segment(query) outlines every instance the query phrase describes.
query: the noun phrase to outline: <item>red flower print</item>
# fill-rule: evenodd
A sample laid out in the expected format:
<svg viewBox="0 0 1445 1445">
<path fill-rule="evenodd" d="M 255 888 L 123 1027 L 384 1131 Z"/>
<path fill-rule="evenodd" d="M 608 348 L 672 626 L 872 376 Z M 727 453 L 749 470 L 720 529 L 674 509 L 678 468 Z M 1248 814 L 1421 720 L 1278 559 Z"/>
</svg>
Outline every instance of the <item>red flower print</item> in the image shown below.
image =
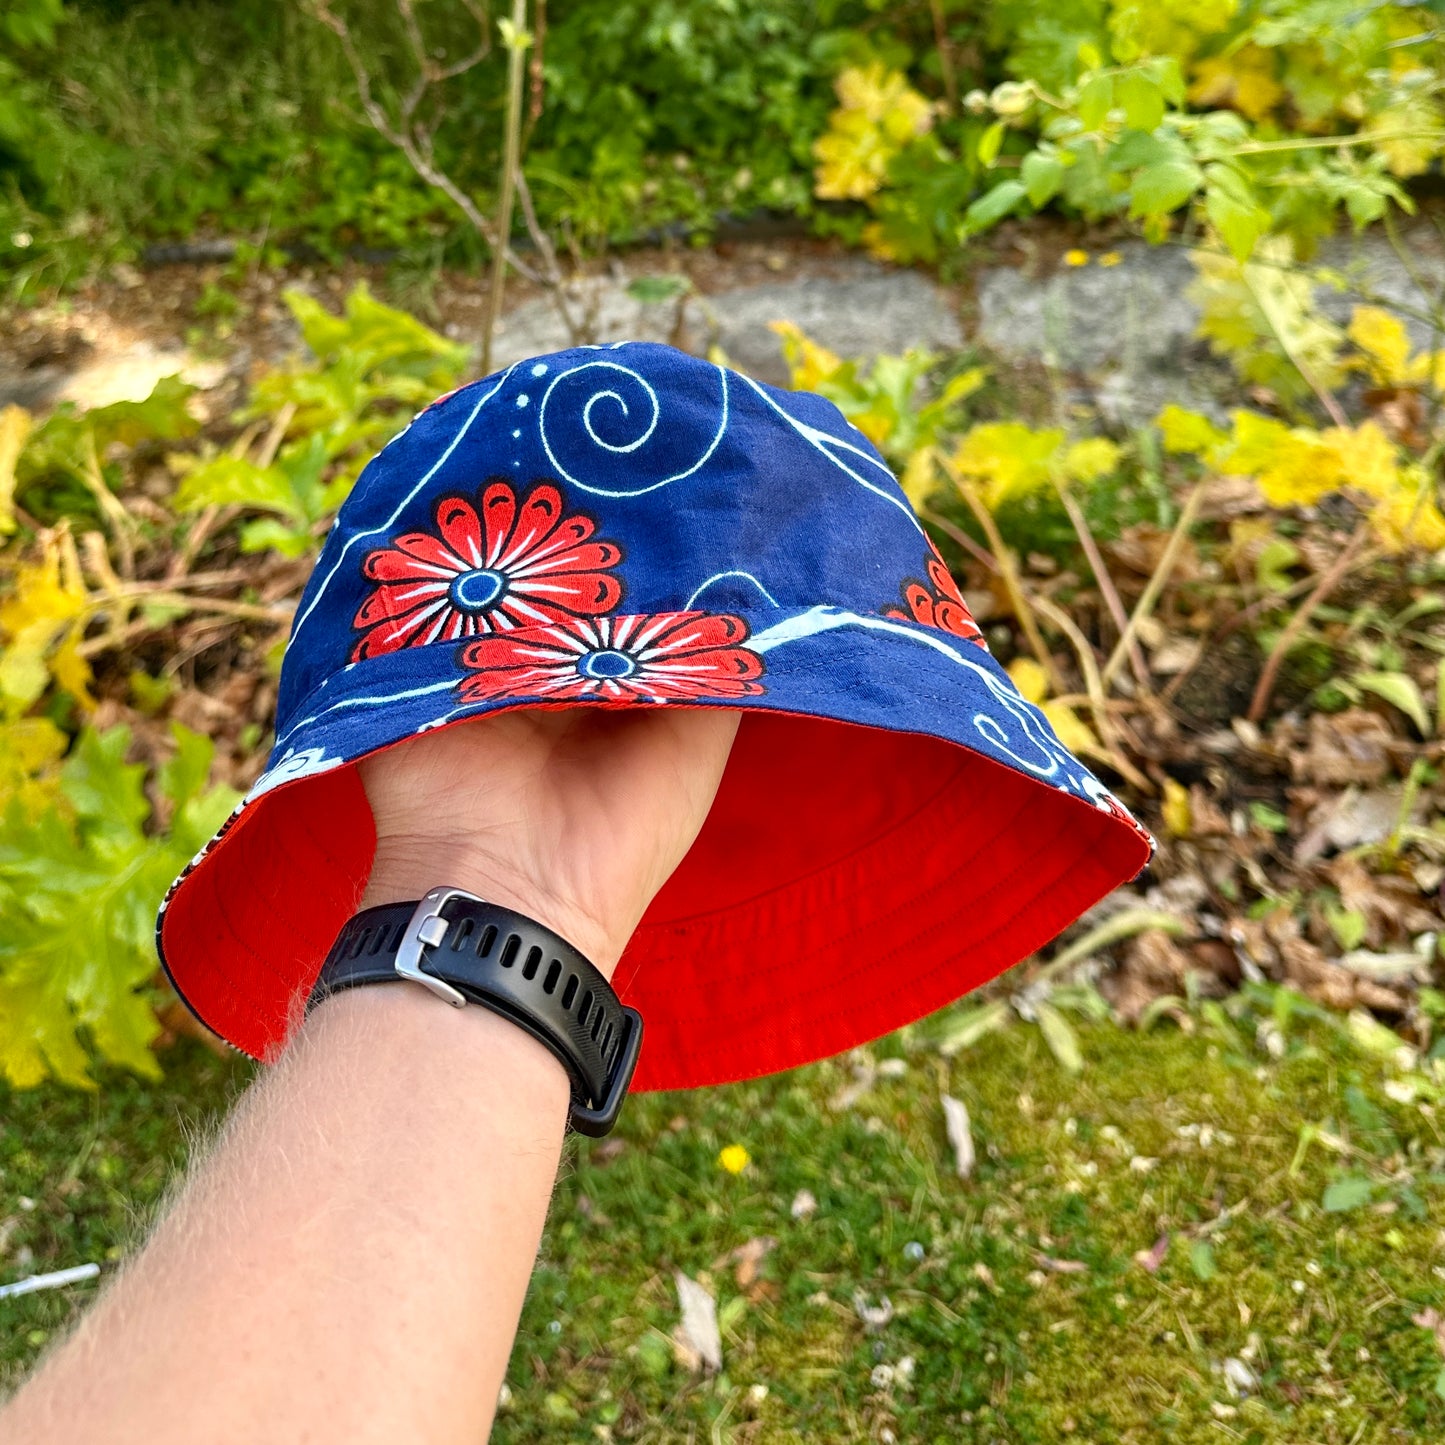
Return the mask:
<svg viewBox="0 0 1445 1445">
<path fill-rule="evenodd" d="M 498 479 L 487 484 L 476 504 L 461 495 L 444 496 L 435 507 L 436 534 L 419 530 L 396 536 L 390 546 L 372 551 L 362 563 L 363 576 L 376 584 L 357 612 L 352 626 L 365 632 L 351 651 L 352 662 L 401 649 L 610 612 L 622 598 L 621 582 L 607 571 L 621 561 L 622 549 L 612 542 L 594 540 L 595 521 L 582 513 L 565 514 L 562 493 L 550 483 L 537 483 L 520 503 L 511 483 Z"/>
<path fill-rule="evenodd" d="M 884 616 L 917 622 L 943 630 L 986 648 L 981 630 L 974 621 L 958 587 L 940 556 L 935 552 L 925 560 L 931 586 L 915 578 L 904 579 L 902 593 L 909 610 L 892 607 L 884 609 Z"/>
<path fill-rule="evenodd" d="M 597 619 L 570 619 L 552 626 L 520 629 L 473 640 L 462 647 L 458 659 L 470 672 L 460 685 L 460 696 L 470 702 L 509 698 L 582 699 L 628 703 L 758 696 L 765 690 L 757 680 L 765 671 L 761 657 L 740 645 L 748 639 L 748 626 L 737 616 L 684 612 Z"/>
</svg>

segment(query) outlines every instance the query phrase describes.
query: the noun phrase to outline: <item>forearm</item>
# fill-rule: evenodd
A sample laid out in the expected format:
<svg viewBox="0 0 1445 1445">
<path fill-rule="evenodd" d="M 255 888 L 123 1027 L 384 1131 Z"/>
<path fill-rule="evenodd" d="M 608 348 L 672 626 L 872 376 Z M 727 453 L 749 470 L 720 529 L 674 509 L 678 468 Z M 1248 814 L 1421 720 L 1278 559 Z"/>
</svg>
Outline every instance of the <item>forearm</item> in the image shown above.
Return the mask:
<svg viewBox="0 0 1445 1445">
<path fill-rule="evenodd" d="M 93 1442 L 295 1441 L 474 1442 L 486 1439 L 555 1179 L 569 1098 L 566 1074 L 550 1053 L 523 1032 L 482 1008 L 450 1009 L 418 989 L 399 984 L 338 995 L 316 1010 L 276 1070 L 251 1092 L 149 1246 L 0 1418 L 0 1441 Z"/>
</svg>

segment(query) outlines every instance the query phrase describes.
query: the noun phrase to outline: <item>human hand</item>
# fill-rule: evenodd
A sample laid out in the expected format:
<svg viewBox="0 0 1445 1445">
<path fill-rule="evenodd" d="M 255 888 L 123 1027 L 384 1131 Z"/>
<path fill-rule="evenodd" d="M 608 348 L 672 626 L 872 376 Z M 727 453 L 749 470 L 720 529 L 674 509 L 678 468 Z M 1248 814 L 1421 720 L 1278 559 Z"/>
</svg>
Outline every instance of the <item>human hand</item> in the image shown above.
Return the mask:
<svg viewBox="0 0 1445 1445">
<path fill-rule="evenodd" d="M 662 708 L 631 711 L 587 709 L 515 711 L 426 733 L 362 761 L 359 772 L 375 817 L 378 847 L 362 907 L 416 898 L 435 885 L 455 885 L 532 917 L 566 938 L 608 976 L 651 900 L 690 847 L 713 800 L 740 719 L 736 710 Z"/>
</svg>

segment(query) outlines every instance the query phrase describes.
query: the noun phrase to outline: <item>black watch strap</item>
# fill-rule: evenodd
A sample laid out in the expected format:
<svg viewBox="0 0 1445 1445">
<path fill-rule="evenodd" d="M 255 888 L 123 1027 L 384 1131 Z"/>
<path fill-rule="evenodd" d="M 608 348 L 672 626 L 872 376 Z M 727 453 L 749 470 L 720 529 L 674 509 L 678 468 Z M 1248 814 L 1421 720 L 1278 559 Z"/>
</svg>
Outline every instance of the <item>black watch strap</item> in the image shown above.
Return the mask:
<svg viewBox="0 0 1445 1445">
<path fill-rule="evenodd" d="M 323 965 L 310 1001 L 312 1005 L 331 993 L 363 984 L 409 980 L 421 983 L 457 1007 L 472 1001 L 501 1014 L 548 1047 L 566 1067 L 572 1082 L 571 1129 L 596 1138 L 612 1129 L 635 1068 L 642 1035 L 642 1015 L 621 1004 L 607 979 L 582 954 L 550 929 L 522 915 L 455 888 L 432 889 L 422 900 L 376 907 L 357 914 L 343 927 Z"/>
</svg>

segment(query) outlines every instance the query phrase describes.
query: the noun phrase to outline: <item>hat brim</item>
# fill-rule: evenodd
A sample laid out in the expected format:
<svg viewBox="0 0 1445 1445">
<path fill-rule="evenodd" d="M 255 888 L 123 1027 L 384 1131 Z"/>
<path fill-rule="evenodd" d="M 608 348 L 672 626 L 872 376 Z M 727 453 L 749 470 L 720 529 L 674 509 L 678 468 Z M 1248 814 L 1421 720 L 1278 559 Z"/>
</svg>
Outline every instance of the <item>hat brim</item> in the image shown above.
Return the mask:
<svg viewBox="0 0 1445 1445">
<path fill-rule="evenodd" d="M 1035 951 L 1149 861 L 1149 837 L 1062 744 L 982 647 L 922 624 L 821 608 L 761 612 L 744 620 L 746 648 L 766 665 L 754 692 L 648 698 L 551 694 L 466 697 L 455 643 L 403 650 L 345 667 L 308 698 L 279 737 L 272 765 L 227 825 L 174 886 L 158 919 L 158 950 L 176 990 L 206 1025 L 252 1057 L 274 1058 L 299 1019 L 326 952 L 361 897 L 375 844 L 370 812 L 354 763 L 423 731 L 505 711 L 538 706 L 717 706 L 740 709 L 744 718 L 714 806 L 695 844 L 646 914 L 613 977 L 622 1001 L 642 1011 L 647 1031 L 633 1087 L 655 1089 L 729 1082 L 792 1067 L 866 1042 L 942 1007 Z"/>
</svg>

